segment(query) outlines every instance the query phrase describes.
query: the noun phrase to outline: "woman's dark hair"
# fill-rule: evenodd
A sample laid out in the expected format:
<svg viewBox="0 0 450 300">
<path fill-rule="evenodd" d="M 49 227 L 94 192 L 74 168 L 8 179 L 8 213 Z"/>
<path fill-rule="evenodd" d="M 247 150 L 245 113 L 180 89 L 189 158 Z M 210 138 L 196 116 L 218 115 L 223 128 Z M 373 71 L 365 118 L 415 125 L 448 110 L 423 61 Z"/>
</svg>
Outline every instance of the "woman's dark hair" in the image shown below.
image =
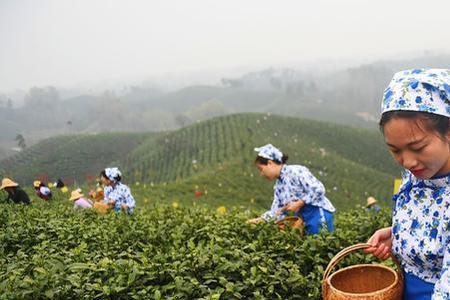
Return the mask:
<svg viewBox="0 0 450 300">
<path fill-rule="evenodd" d="M 260 156 L 257 156 L 254 162 L 256 164 L 267 165 L 270 159 L 265 158 Z M 288 161 L 288 156 L 284 154 L 281 160 L 282 161 L 272 160 L 275 164 L 280 165 L 286 163 L 287 159 Z"/>
<path fill-rule="evenodd" d="M 100 172 L 100 176 L 105 177 L 103 178 L 109 179 L 109 178 L 106 174 L 105 170 L 103 170 Z M 117 182 L 121 181 L 121 177 L 122 176 L 118 175 L 114 178 Z"/>
<path fill-rule="evenodd" d="M 379 123 L 379 127 L 381 131 L 384 135 L 384 126 L 391 120 L 395 118 L 401 118 L 406 119 L 415 120 L 418 127 L 421 128 L 417 121 L 423 121 L 422 124 L 429 130 L 433 131 L 437 133 L 442 137 L 446 136 L 449 130 L 449 118 L 445 116 L 425 112 L 409 111 L 391 111 L 383 113 Z"/>
<path fill-rule="evenodd" d="M 10 196 L 14 195 L 15 191 L 20 188 L 18 187 L 20 186 L 17 186 L 13 187 L 7 187 L 3 189 L 9 194 L 7 195 L 11 195 Z"/>
<path fill-rule="evenodd" d="M 57 188 L 61 188 L 65 186 L 64 181 L 63 183 L 62 179 L 58 179 L 56 185 Z"/>
</svg>

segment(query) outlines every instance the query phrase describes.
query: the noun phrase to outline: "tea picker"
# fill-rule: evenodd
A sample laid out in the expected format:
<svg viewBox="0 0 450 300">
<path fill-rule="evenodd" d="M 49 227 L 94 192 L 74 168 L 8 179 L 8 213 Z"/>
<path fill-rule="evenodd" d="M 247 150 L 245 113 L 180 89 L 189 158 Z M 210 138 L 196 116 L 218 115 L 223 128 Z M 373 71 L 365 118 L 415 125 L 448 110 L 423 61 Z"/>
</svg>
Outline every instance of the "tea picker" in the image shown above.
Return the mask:
<svg viewBox="0 0 450 300">
<path fill-rule="evenodd" d="M 261 147 L 253 149 L 258 153 L 254 163 L 262 176 L 271 181 L 275 181 L 273 202 L 271 208 L 260 217 L 248 220 L 248 223 L 254 224 L 271 220 L 280 221 L 287 217 L 288 212 L 293 212 L 296 217 L 303 219 L 306 234 L 317 234 L 323 229 L 330 231 L 334 231 L 333 219 L 334 207 L 325 195 L 325 189 L 323 185 L 306 167 L 299 165 L 287 165 L 286 163 L 288 156 L 284 154 L 270 143 Z"/>
<path fill-rule="evenodd" d="M 415 69 L 397 72 L 384 92 L 380 125 L 386 145 L 397 163 L 404 168 L 402 182 L 398 193 L 394 195 L 392 226 L 376 231 L 367 243 L 372 246 L 364 250 L 384 260 L 392 255 L 399 260 L 405 281 L 404 299 L 450 299 L 450 130 L 450 70 L 442 69 Z"/>
</svg>

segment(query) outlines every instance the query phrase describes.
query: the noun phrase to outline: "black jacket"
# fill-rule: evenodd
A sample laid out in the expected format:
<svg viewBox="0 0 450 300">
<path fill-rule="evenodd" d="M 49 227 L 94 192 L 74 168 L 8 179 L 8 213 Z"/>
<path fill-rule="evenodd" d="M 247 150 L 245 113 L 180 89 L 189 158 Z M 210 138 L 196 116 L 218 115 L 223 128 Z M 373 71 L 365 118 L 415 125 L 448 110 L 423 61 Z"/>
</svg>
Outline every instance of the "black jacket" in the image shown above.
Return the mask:
<svg viewBox="0 0 450 300">
<path fill-rule="evenodd" d="M 30 204 L 30 200 L 29 197 L 26 192 L 19 187 L 15 187 L 12 195 L 8 193 L 8 199 L 7 197 L 6 201 L 11 201 L 17 204 L 23 203 L 24 204 L 28 205 Z"/>
</svg>

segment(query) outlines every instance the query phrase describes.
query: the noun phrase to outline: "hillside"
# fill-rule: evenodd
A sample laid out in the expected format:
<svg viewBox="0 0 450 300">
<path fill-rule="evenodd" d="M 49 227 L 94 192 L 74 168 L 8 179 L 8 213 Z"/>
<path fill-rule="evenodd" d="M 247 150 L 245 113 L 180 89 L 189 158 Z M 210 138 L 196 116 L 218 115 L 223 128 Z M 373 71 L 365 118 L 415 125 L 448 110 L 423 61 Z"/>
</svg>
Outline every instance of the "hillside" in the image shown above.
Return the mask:
<svg viewBox="0 0 450 300">
<path fill-rule="evenodd" d="M 22 107 L 8 106 L 8 95 L 0 95 L 0 124 L 4 130 L 0 134 L 0 159 L 14 154 L 13 147 L 17 145 L 13 138 L 18 134 L 22 134 L 29 146 L 45 138 L 61 134 L 72 133 L 76 134 L 110 132 L 139 132 L 172 130 L 217 116 L 247 112 L 263 112 L 318 120 L 372 129 L 377 127 L 376 122 L 379 116 L 379 105 L 382 93 L 394 73 L 402 69 L 427 67 L 444 68 L 450 64 L 450 54 L 437 54 L 407 59 L 394 59 L 328 70 L 289 67 L 257 70 L 234 78 L 223 78 L 214 85 L 199 84 L 181 87 L 175 91 L 159 90 L 156 86 L 150 85 L 117 87 L 113 90 L 106 90 L 100 94 L 86 94 L 80 91 L 74 91 L 69 95 L 52 87 L 34 87 L 26 91 Z"/>
<path fill-rule="evenodd" d="M 227 204 L 244 205 L 262 209 L 270 204 L 272 197 L 272 183 L 260 177 L 253 163 L 255 156 L 253 148 L 268 143 L 276 145 L 290 157 L 288 163 L 306 165 L 325 184 L 329 198 L 341 209 L 363 203 L 369 194 L 382 199 L 390 199 L 393 179 L 399 172 L 386 150 L 380 134 L 376 132 L 317 121 L 263 114 L 252 113 L 231 115 L 219 117 L 174 131 L 155 134 L 115 134 L 63 136 L 46 140 L 7 160 L 0 163 L 3 172 L 22 182 L 30 183 L 33 179 L 44 174 L 54 180 L 60 177 L 70 181 L 75 180 L 80 184 L 98 174 L 100 169 L 115 164 L 123 170 L 125 184 L 142 183 L 133 187 L 140 197 L 151 200 L 176 201 L 191 204 L 194 200 L 215 205 Z"/>
<path fill-rule="evenodd" d="M 238 204 L 239 202 L 261 204 L 264 208 L 271 202 L 272 184 L 261 178 L 253 164 L 255 156 L 253 147 L 269 143 L 276 145 L 290 156 L 288 163 L 306 165 L 326 186 L 329 197 L 341 207 L 349 207 L 357 203 L 362 203 L 369 194 L 386 199 L 390 197 L 393 179 L 399 172 L 389 155 L 378 132 L 358 129 L 323 122 L 262 114 L 240 114 L 220 117 L 159 136 L 142 144 L 132 152 L 123 163 L 126 177 L 129 182 L 152 182 L 153 186 L 148 193 L 151 197 L 166 198 L 170 195 L 182 195 L 181 199 L 195 201 L 194 191 L 201 191 L 204 200 Z"/>
<path fill-rule="evenodd" d="M 47 139 L 40 142 L 11 157 L 0 162 L 0 173 L 4 176 L 10 176 L 15 179 L 24 184 L 29 184 L 36 178 L 55 180 L 62 177 L 66 182 L 70 183 L 74 181 L 81 182 L 94 179 L 104 167 L 110 165 L 115 161 L 119 160 L 129 152 L 134 149 L 145 139 L 156 134 L 107 133 L 109 134 L 83 135 L 65 135 Z"/>
</svg>

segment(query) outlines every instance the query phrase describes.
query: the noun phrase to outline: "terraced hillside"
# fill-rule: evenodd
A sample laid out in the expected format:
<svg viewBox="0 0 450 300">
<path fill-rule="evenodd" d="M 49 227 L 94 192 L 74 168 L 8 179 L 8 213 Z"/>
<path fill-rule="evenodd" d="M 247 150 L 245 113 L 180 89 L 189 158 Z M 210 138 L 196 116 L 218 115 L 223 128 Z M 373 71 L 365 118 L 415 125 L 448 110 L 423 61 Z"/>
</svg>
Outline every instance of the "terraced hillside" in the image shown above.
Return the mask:
<svg viewBox="0 0 450 300">
<path fill-rule="evenodd" d="M 126 167 L 126 178 L 131 181 L 160 183 L 154 185 L 151 194 L 156 197 L 166 198 L 170 195 L 183 195 L 183 199 L 193 199 L 196 191 L 202 192 L 203 199 L 219 200 L 224 203 L 244 201 L 252 201 L 266 206 L 270 203 L 272 184 L 260 178 L 253 164 L 255 154 L 253 147 L 269 143 L 279 146 L 281 150 L 290 156 L 288 163 L 306 165 L 326 185 L 330 198 L 341 207 L 349 207 L 357 203 L 362 203 L 369 194 L 386 199 L 390 198 L 393 179 L 399 172 L 386 150 L 380 134 L 375 131 L 363 130 L 315 121 L 261 114 L 238 114 L 217 118 L 162 135 L 143 144 L 133 151 L 122 164 Z"/>
<path fill-rule="evenodd" d="M 205 202 L 214 205 L 249 205 L 256 208 L 269 207 L 272 196 L 272 184 L 260 177 L 253 163 L 255 156 L 254 147 L 269 143 L 276 145 L 290 157 L 288 163 L 306 165 L 325 184 L 329 198 L 340 208 L 352 207 L 357 203 L 362 204 L 368 195 L 387 200 L 391 195 L 394 176 L 399 174 L 383 143 L 381 135 L 377 132 L 316 121 L 265 114 L 250 113 L 219 117 L 174 131 L 150 134 L 115 134 L 63 136 L 46 140 L 0 164 L 4 174 L 9 175 L 23 183 L 29 182 L 41 174 L 47 174 L 53 179 L 59 177 L 76 179 L 78 184 L 85 181 L 90 175 L 97 175 L 102 168 L 115 164 L 123 170 L 125 183 L 132 185 L 139 197 L 154 201 L 175 201 L 183 203 Z M 132 183 L 142 183 L 138 186 Z"/>
<path fill-rule="evenodd" d="M 116 133 L 105 133 L 107 134 L 85 135 L 70 135 L 60 136 L 44 140 L 16 155 L 8 159 L 4 160 L 0 163 L 0 173 L 5 176 L 10 176 L 23 184 L 28 184 L 37 178 L 47 178 L 51 180 L 62 178 L 69 182 L 75 181 L 79 182 L 83 182 L 92 178 L 98 174 L 100 170 L 123 157 L 129 152 L 134 149 L 144 140 L 156 134 Z"/>
</svg>

